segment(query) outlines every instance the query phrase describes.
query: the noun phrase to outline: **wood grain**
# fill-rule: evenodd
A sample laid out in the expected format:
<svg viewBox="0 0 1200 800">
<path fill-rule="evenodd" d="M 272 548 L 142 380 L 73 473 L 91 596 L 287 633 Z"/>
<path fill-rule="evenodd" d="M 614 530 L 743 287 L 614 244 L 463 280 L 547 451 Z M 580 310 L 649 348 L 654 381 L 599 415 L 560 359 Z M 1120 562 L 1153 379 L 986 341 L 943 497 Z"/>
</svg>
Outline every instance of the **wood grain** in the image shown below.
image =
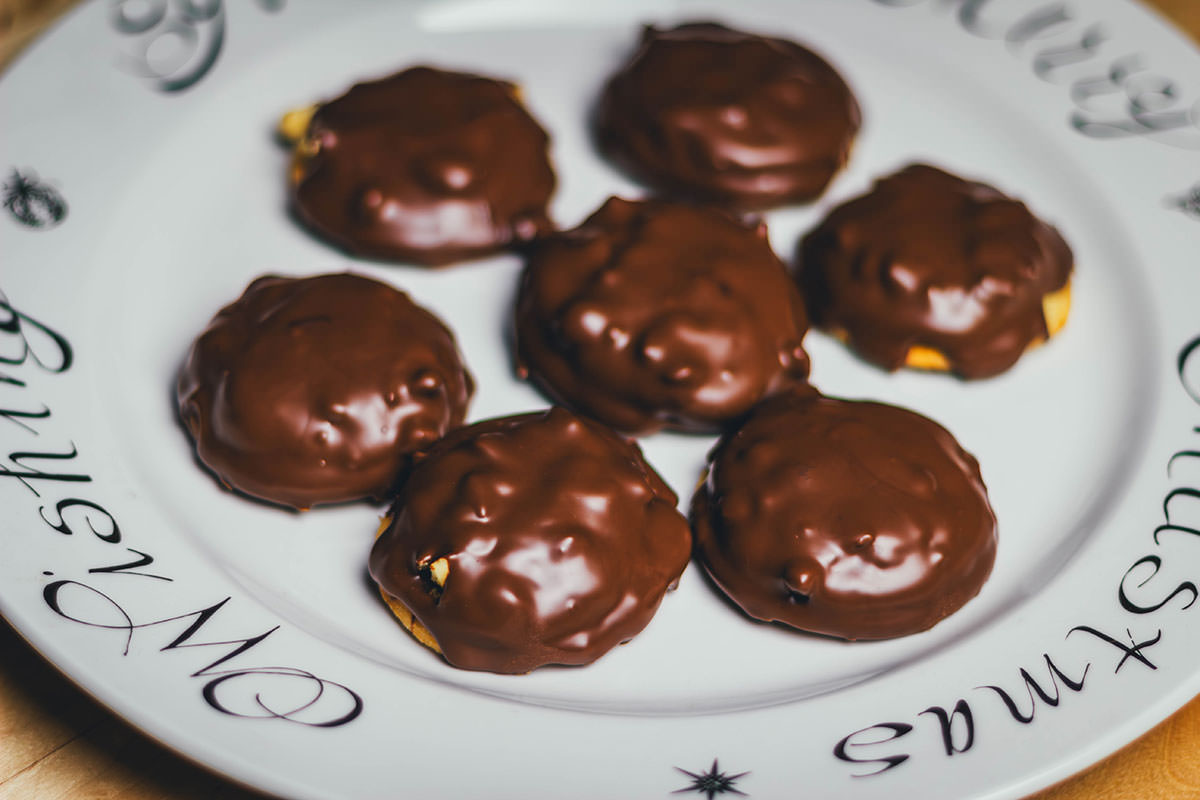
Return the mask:
<svg viewBox="0 0 1200 800">
<path fill-rule="evenodd" d="M 98 800 L 109 798 L 116 800 L 260 800 L 264 797 L 212 775 L 144 736 L 85 695 L 31 649 L 7 624 L 0 618 L 0 800 Z M 1084 773 L 1036 796 L 1036 800 L 1195 800 L 1200 797 L 1200 702 L 1198 698 L 1150 733 Z M 45 28 L 75 4 L 77 0 L 0 0 L 0 69 Z M 1200 42 L 1200 0 L 1146 0 L 1154 7 Z"/>
<path fill-rule="evenodd" d="M 0 0 L 0 71 L 4 68 L 14 56 L 56 19 L 79 2 L 77 0 Z"/>
<path fill-rule="evenodd" d="M 175 800 L 261 800 L 264 796 L 242 789 L 182 759 L 120 720 L 65 679 L 20 638 L 7 622 L 0 618 L 0 800 L 76 800 L 82 799 L 147 800 L 166 797 Z"/>
</svg>

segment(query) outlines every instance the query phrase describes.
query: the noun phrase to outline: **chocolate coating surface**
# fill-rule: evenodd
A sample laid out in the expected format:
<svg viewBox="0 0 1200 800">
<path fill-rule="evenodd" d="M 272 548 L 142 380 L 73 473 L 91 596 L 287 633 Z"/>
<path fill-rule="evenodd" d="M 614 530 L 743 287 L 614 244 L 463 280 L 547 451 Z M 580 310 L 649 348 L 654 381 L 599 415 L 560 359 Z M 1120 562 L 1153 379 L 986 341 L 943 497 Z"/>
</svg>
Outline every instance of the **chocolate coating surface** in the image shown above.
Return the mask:
<svg viewBox="0 0 1200 800">
<path fill-rule="evenodd" d="M 198 458 L 229 487 L 271 502 L 303 509 L 319 504 L 385 496 L 412 455 L 463 421 L 473 384 L 461 361 L 453 335 L 436 317 L 390 286 L 354 274 L 332 274 L 308 278 L 260 277 L 250 284 L 241 298 L 221 310 L 194 343 L 176 384 L 180 416 L 194 441 Z"/>
<path fill-rule="evenodd" d="M 642 434 L 664 427 L 690 431 L 716 431 L 767 395 L 807 385 L 809 362 L 801 343 L 808 326 L 802 298 L 760 229 L 756 231 L 713 209 L 660 201 L 632 202 L 613 197 L 578 228 L 545 238 L 531 252 L 519 292 L 516 316 L 518 361 L 553 398 L 620 430 Z"/>
<path fill-rule="evenodd" d="M 941 351 L 955 373 L 967 378 L 989 377 L 1009 369 L 1031 344 L 1049 337 L 1041 298 L 1067 284 L 1072 270 L 1073 254 L 1057 230 L 1036 218 L 1025 205 L 984 184 L 962 179 L 926 164 L 914 164 L 878 181 L 869 193 L 841 205 L 801 241 L 798 274 L 815 324 L 845 332 L 850 345 L 864 358 L 890 370 L 900 367 L 914 344 Z"/>
<path fill-rule="evenodd" d="M 548 157 L 548 136 L 517 99 L 513 84 L 476 75 L 416 67 L 383 79 L 355 85 L 346 94 L 317 108 L 300 151 L 316 151 L 297 160 L 300 168 L 291 188 L 293 207 L 301 220 L 320 235 L 354 254 L 434 265 L 484 255 L 531 238 L 551 227 L 545 209 L 556 182 Z"/>
<path fill-rule="evenodd" d="M 793 41 L 741 32 L 713 23 L 691 23 L 668 30 L 645 27 L 640 45 L 628 63 L 609 80 L 596 113 L 597 133 L 600 147 L 639 178 L 663 191 L 748 209 L 757 209 L 816 199 L 849 157 L 852 141 L 861 124 L 861 110 L 844 80 L 824 59 Z"/>
<path fill-rule="evenodd" d="M 996 523 L 976 461 L 943 428 L 923 416 L 894 406 L 821 397 L 780 396 L 761 405 L 739 430 L 724 437 L 714 450 L 708 477 L 693 499 L 692 516 L 698 561 L 726 594 L 750 616 L 763 620 L 777 620 L 799 629 L 852 640 L 890 638 L 926 630 L 974 597 L 992 570 L 996 547 Z"/>
<path fill-rule="evenodd" d="M 446 660 L 459 668 L 521 674 L 545 664 L 585 665 L 645 628 L 667 590 L 677 581 L 689 558 L 691 538 L 686 519 L 676 510 L 676 496 L 642 458 L 639 448 L 605 428 L 558 407 L 547 411 L 484 421 L 452 432 L 416 464 L 397 499 L 391 522 L 370 552 L 369 571 L 384 592 L 406 606 L 433 635 Z M 442 558 L 448 560 L 448 575 L 440 588 L 432 581 L 429 565 Z"/>
</svg>

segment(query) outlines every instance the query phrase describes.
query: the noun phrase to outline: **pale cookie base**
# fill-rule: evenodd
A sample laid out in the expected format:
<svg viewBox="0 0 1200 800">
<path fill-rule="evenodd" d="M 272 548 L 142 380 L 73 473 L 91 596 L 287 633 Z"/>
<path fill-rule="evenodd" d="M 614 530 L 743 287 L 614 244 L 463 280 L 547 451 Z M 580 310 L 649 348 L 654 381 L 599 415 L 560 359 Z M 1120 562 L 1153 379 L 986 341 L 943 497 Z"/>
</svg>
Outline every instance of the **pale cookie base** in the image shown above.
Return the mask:
<svg viewBox="0 0 1200 800">
<path fill-rule="evenodd" d="M 1042 302 L 1043 312 L 1049 336 L 1053 336 L 1061 330 L 1065 324 L 1070 308 L 1070 282 L 1064 287 L 1043 297 Z M 916 369 L 935 371 L 948 371 L 950 367 L 949 361 L 939 350 L 915 344 L 909 349 L 905 361 L 905 366 Z M 1045 340 L 1040 339 L 1031 342 L 1027 350 L 1042 344 Z"/>
<path fill-rule="evenodd" d="M 315 140 L 307 138 L 306 134 L 317 108 L 316 104 L 288 111 L 281 118 L 277 127 L 277 132 L 281 139 L 293 146 L 292 157 L 288 173 L 290 185 L 296 186 L 306 174 L 306 162 L 319 151 L 319 143 Z"/>
<path fill-rule="evenodd" d="M 292 156 L 288 172 L 289 181 L 292 186 L 299 184 L 306 174 L 307 162 L 320 150 L 320 142 L 307 136 L 311 122 L 318 108 L 318 103 L 290 110 L 282 115 L 276 129 L 279 137 L 293 147 Z M 519 103 L 523 103 L 523 94 L 520 87 L 513 87 L 511 95 Z"/>
<path fill-rule="evenodd" d="M 1071 300 L 1070 284 L 1069 282 L 1062 288 L 1043 297 L 1043 309 L 1049 333 L 1052 336 L 1059 332 L 1065 325 L 1070 310 Z"/>
<path fill-rule="evenodd" d="M 304 137 L 306 133 L 317 108 L 316 104 L 288 111 L 280 119 L 277 129 L 279 136 L 286 141 L 294 145 L 299 143 Z"/>
<path fill-rule="evenodd" d="M 441 653 L 440 647 L 429 630 L 416 619 L 408 608 L 381 588 L 380 593 L 384 600 L 397 618 L 401 625 L 419 642 L 437 653 Z"/>
<path fill-rule="evenodd" d="M 404 628 L 419 642 L 437 653 L 441 653 L 440 647 L 431 632 L 419 621 L 414 616 L 410 609 L 399 600 L 388 593 L 381 586 L 379 590 L 383 599 Z M 438 586 L 443 586 L 448 575 L 448 561 L 444 558 L 439 558 L 430 565 L 430 576 Z M 386 516 L 382 519 L 375 538 L 379 538 L 392 522 L 391 516 Z"/>
<path fill-rule="evenodd" d="M 1071 301 L 1070 282 L 1064 287 L 1043 297 L 1042 306 L 1048 332 L 1051 337 L 1058 333 L 1065 325 L 1069 313 Z M 909 349 L 903 366 L 910 368 L 929 371 L 950 371 L 950 363 L 943 353 L 933 348 L 921 345 L 914 345 Z M 831 332 L 843 342 L 849 341 L 845 330 L 836 329 Z M 1045 340 L 1040 339 L 1031 342 L 1027 350 L 1042 344 Z"/>
</svg>

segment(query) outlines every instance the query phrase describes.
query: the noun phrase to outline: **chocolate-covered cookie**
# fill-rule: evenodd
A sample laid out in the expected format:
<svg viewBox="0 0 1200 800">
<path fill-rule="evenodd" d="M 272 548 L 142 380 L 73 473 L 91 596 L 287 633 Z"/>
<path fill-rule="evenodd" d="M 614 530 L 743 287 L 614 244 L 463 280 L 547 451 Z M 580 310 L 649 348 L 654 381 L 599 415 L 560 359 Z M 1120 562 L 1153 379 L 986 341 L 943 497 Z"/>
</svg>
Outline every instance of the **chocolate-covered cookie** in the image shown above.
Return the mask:
<svg viewBox="0 0 1200 800">
<path fill-rule="evenodd" d="M 762 404 L 737 431 L 727 434 L 713 451 L 708 476 L 693 499 L 692 518 L 698 560 L 721 589 L 752 618 L 781 622 L 802 630 L 853 640 L 891 638 L 925 630 L 961 607 L 978 592 L 991 571 L 996 549 L 996 523 L 977 463 L 945 429 L 923 416 L 894 406 L 821 397 L 778 396 Z"/>
<path fill-rule="evenodd" d="M 990 377 L 1009 369 L 1029 346 L 1042 342 L 1064 325 L 1070 302 L 1069 284 L 1073 263 L 1072 252 L 1057 230 L 1034 216 L 1024 204 L 983 183 L 969 181 L 924 164 L 914 164 L 878 181 L 870 192 L 835 208 L 818 227 L 801 240 L 798 273 L 814 323 L 835 332 L 864 358 L 889 370 L 905 366 L 952 371 L 966 378 Z"/>
<path fill-rule="evenodd" d="M 548 135 L 522 106 L 513 84 L 477 75 L 415 67 L 380 80 L 357 84 L 341 97 L 318 106 L 296 148 L 290 179 L 291 201 L 296 214 L 310 229 L 347 251 L 371 257 L 436 265 L 484 255 L 530 239 L 551 227 L 545 209 L 556 182 L 548 157 Z M 303 130 L 303 114 L 287 126 Z"/>
<path fill-rule="evenodd" d="M 793 41 L 741 32 L 713 23 L 691 23 L 667 30 L 646 26 L 635 54 L 609 81 L 596 112 L 597 137 L 601 148 L 632 173 L 662 191 L 746 209 L 758 209 L 816 199 L 847 160 L 861 121 L 860 108 L 843 78 L 821 57 Z"/>
<path fill-rule="evenodd" d="M 192 346 L 177 382 L 179 414 L 194 442 L 199 459 L 226 485 L 251 496 L 297 508 L 387 495 L 412 453 L 427 447 L 464 418 L 472 387 L 450 331 L 435 317 L 386 284 L 353 274 L 333 274 L 307 278 L 261 277 L 251 283 L 240 298 L 220 311 Z"/>
<path fill-rule="evenodd" d="M 714 209 L 662 201 L 635 202 L 612 198 L 578 228 L 546 237 L 532 249 L 520 286 L 516 315 L 516 345 L 520 365 L 553 398 L 625 432 L 648 433 L 663 427 L 689 431 L 715 432 L 769 394 L 805 386 L 810 362 L 801 344 L 808 325 L 801 296 L 767 241 L 764 228 L 747 226 Z"/>
<path fill-rule="evenodd" d="M 392 513 L 370 555 L 369 570 L 392 609 L 419 640 L 437 650 L 455 667 L 519 674 L 547 664 L 586 665 L 645 628 L 668 589 L 676 583 L 689 558 L 691 537 L 686 520 L 676 509 L 676 496 L 644 460 L 637 446 L 596 423 L 556 407 L 547 411 L 484 421 L 449 433 L 408 474 Z"/>
</svg>

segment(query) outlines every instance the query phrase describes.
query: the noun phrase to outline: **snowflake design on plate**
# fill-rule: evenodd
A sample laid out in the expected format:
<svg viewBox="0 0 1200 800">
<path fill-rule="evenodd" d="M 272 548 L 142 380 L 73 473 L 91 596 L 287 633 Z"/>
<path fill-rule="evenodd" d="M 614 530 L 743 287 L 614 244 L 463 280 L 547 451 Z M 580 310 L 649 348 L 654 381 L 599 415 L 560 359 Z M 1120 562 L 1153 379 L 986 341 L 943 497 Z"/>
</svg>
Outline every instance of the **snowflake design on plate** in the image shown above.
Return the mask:
<svg viewBox="0 0 1200 800">
<path fill-rule="evenodd" d="M 39 229 L 53 227 L 61 222 L 67 215 L 67 204 L 59 192 L 50 186 L 39 182 L 36 175 L 28 170 L 25 175 L 14 169 L 11 173 L 10 180 L 3 185 L 3 205 L 17 221 L 28 227 Z"/>
<path fill-rule="evenodd" d="M 1169 204 L 1193 218 L 1200 219 L 1200 182 L 1192 187 L 1190 191 L 1184 194 L 1177 196 L 1168 199 Z"/>
</svg>

